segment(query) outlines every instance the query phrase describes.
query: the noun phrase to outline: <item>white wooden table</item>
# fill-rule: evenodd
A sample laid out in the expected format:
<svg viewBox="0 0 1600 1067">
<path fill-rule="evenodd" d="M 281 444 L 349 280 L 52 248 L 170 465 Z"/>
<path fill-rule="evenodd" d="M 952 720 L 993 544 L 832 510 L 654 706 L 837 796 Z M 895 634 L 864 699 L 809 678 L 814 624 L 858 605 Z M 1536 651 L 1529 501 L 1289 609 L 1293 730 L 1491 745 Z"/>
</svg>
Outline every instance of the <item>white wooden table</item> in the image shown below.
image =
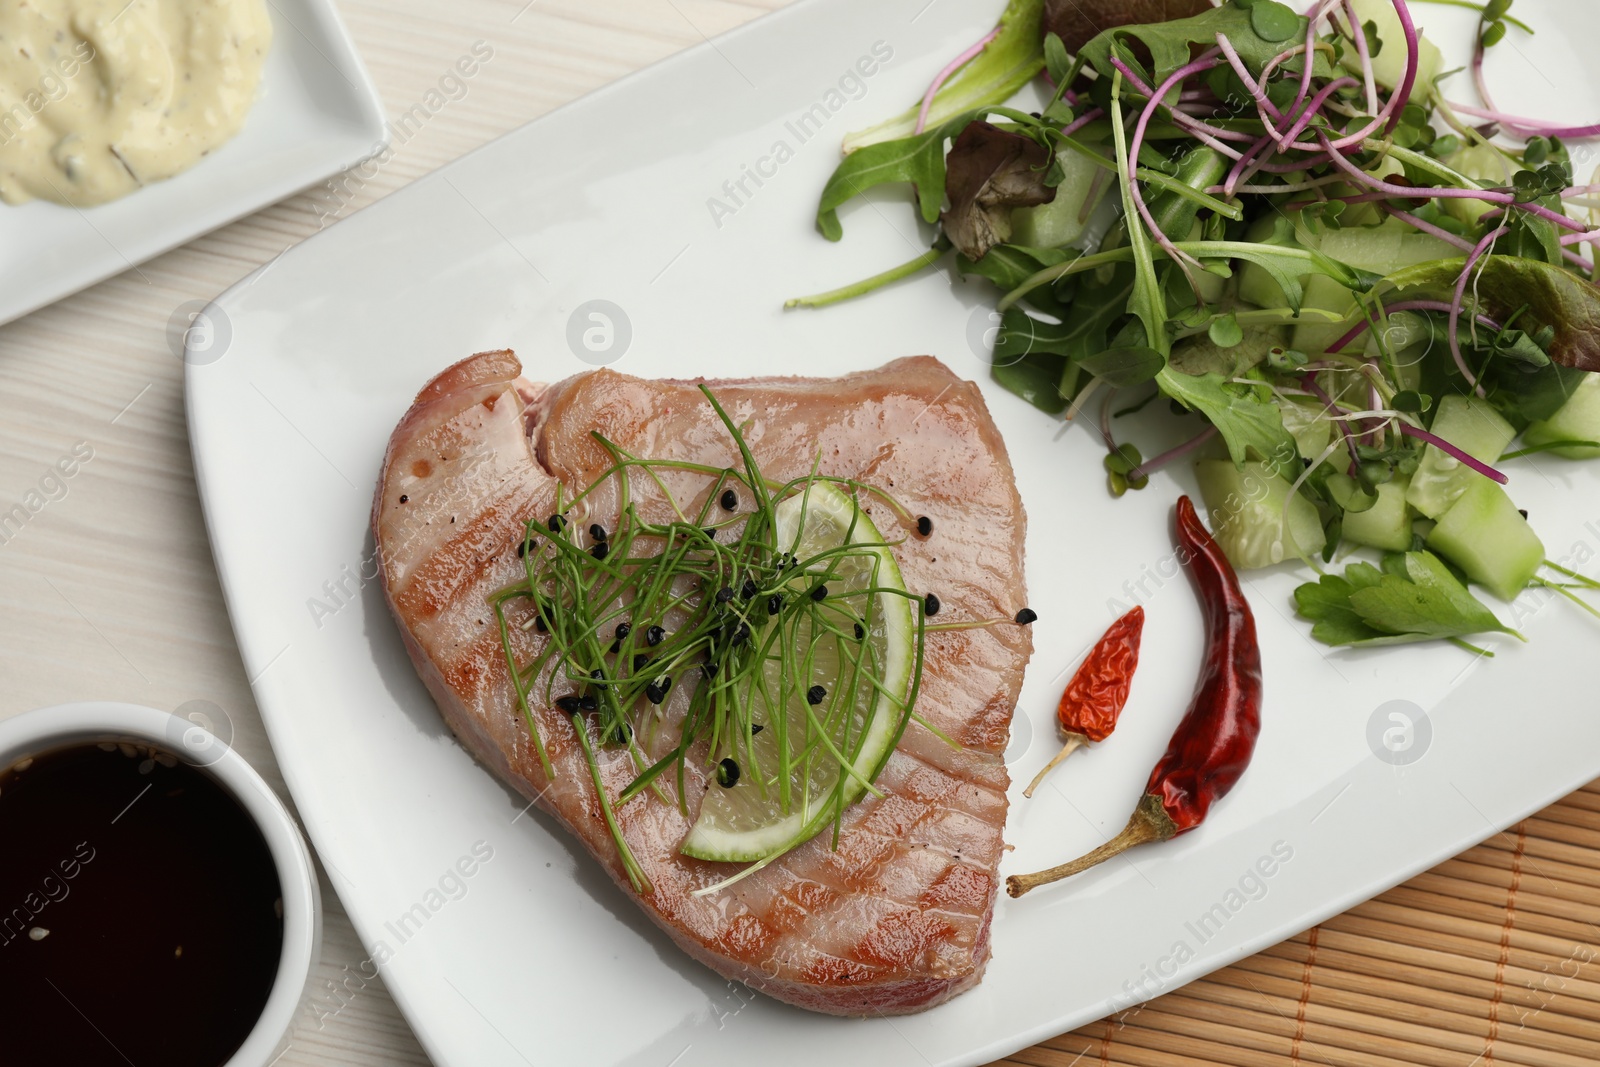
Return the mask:
<svg viewBox="0 0 1600 1067">
<path fill-rule="evenodd" d="M 287 799 L 228 623 L 199 508 L 184 420 L 181 362 L 168 350 L 167 321 L 179 304 L 218 293 L 292 244 L 455 158 L 608 82 L 783 5 L 784 0 L 448 0 L 338 0 L 392 119 L 427 101 L 429 120 L 409 126 L 387 166 L 306 192 L 0 330 L 0 514 L 19 504 L 40 506 L 23 527 L 0 526 L 0 717 L 49 704 L 90 699 L 123 700 L 173 710 L 194 699 L 222 707 L 235 729 L 235 746 Z M 429 1062 L 382 985 L 350 977 L 366 955 L 326 879 L 324 957 L 316 975 L 326 1005 L 337 994 L 347 1005 L 334 1016 L 304 1011 L 280 1067 Z M 439 81 L 480 41 L 494 52 L 463 90 Z M 55 465 L 75 450 L 93 455 L 62 479 Z"/>
<path fill-rule="evenodd" d="M 32 515 L 20 529 L 0 524 L 0 717 L 48 704 L 91 699 L 125 700 L 172 710 L 197 699 L 218 705 L 232 723 L 235 747 L 287 798 L 230 630 L 200 514 L 185 428 L 180 360 L 167 347 L 168 320 L 180 304 L 214 295 L 298 241 L 498 135 L 656 60 L 783 5 L 781 0 L 338 0 L 392 118 L 425 104 L 428 121 L 411 123 L 387 164 L 300 195 L 0 330 L 0 516 L 22 503 Z M 1190 1063 L 1200 1041 L 1211 1063 L 1263 1065 L 1300 1062 L 1317 1048 L 1361 1051 L 1360 1063 L 1446 1063 L 1445 1048 L 1537 1064 L 1557 1061 L 1532 1050 L 1559 1039 L 1568 1064 L 1600 1060 L 1600 987 L 1589 975 L 1549 993 L 1547 975 L 1572 963 L 1564 917 L 1572 907 L 1600 904 L 1592 879 L 1600 869 L 1600 784 L 1518 828 L 1513 850 L 1496 840 L 1329 924 L 1315 989 L 1316 930 L 1161 1000 L 1028 1049 L 1006 1063 L 1061 1066 L 1081 1061 L 1145 1066 Z M 380 981 L 363 981 L 356 969 L 367 957 L 327 880 L 325 939 L 310 1006 L 302 1013 L 280 1067 L 429 1063 Z M 1576 879 L 1547 899 L 1516 896 L 1523 844 L 1533 851 L 1556 848 Z M 475 45 L 493 52 L 470 82 L 440 83 Z M 1535 1022 L 1528 1034 L 1499 1025 L 1513 1011 Z"/>
</svg>

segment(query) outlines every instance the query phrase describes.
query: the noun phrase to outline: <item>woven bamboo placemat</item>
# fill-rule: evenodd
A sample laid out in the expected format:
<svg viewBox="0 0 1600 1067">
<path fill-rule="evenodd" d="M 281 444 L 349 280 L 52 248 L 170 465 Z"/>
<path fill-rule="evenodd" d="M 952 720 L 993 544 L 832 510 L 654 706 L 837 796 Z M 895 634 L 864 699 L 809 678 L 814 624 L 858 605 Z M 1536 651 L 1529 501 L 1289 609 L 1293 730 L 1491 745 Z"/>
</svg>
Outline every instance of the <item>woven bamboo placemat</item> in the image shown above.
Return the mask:
<svg viewBox="0 0 1600 1067">
<path fill-rule="evenodd" d="M 1542 1067 L 1592 1067 L 1600 1062 L 1600 835 L 1600 782 L 1596 782 L 1506 832 L 1384 894 L 1294 938 L 1155 1000 L 1019 1052 L 994 1067 L 1089 1067 L 1094 1064 L 1138 1067 L 1275 1067 L 1305 1063 L 1357 1067 L 1489 1067 L 1497 1063 Z"/>
</svg>

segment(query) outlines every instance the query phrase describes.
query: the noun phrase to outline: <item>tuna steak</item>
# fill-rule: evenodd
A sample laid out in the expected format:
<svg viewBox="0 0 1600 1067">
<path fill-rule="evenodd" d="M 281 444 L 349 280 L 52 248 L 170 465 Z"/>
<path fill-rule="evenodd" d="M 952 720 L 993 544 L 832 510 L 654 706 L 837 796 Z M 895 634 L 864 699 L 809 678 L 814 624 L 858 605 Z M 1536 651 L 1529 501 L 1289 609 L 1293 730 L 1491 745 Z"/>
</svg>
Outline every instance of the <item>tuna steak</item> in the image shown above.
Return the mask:
<svg viewBox="0 0 1600 1067">
<path fill-rule="evenodd" d="M 549 515 L 561 484 L 567 497 L 597 481 L 611 461 L 590 433 L 597 430 L 637 456 L 737 467 L 732 441 L 693 382 L 638 379 L 601 369 L 546 387 L 526 381 L 512 352 L 476 354 L 429 381 L 392 435 L 374 505 L 373 524 L 385 591 L 414 664 L 456 736 L 482 763 L 560 822 L 687 953 L 718 972 L 801 1008 L 842 1015 L 909 1013 L 930 1007 L 977 984 L 986 964 L 1009 782 L 1002 756 L 1031 643 L 1028 629 L 1013 624 L 929 634 L 918 714 L 961 745 L 955 748 L 912 723 L 877 782 L 884 797 L 868 796 L 845 812 L 836 847 L 826 831 L 745 880 L 702 898 L 691 894 L 738 869 L 688 858 L 676 851 L 690 825 L 677 808 L 646 791 L 618 810 L 624 835 L 652 885 L 643 895 L 631 890 L 599 808 L 589 771 L 570 718 L 554 707 L 533 707 L 556 774 L 546 781 L 515 696 L 488 596 L 521 578 L 524 522 Z M 926 539 L 882 504 L 864 504 L 896 549 L 909 588 L 942 601 L 938 622 L 1010 618 L 1026 604 L 1023 568 L 1024 515 L 1004 446 L 978 390 L 932 358 L 918 357 L 836 379 L 767 378 L 708 383 L 738 424 L 769 479 L 804 477 L 820 453 L 822 472 L 878 486 L 933 523 Z M 638 772 L 624 747 L 598 747 L 605 782 L 612 797 Z M 687 809 L 696 812 L 707 783 L 698 761 L 687 778 Z M 513 627 L 519 662 L 534 660 L 541 636 Z M 606 499 L 597 498 L 581 521 L 605 520 Z M 643 488 L 642 512 L 666 507 Z"/>
</svg>

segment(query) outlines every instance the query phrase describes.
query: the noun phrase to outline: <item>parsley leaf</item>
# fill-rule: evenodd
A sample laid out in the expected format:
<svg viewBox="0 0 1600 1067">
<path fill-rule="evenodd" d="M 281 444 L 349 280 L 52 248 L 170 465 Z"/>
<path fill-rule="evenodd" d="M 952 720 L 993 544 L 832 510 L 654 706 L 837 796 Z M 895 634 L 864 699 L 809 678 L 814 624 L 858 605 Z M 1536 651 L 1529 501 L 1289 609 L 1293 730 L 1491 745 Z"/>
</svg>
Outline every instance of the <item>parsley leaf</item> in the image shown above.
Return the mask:
<svg viewBox="0 0 1600 1067">
<path fill-rule="evenodd" d="M 1296 589 L 1295 598 L 1299 615 L 1313 622 L 1313 637 L 1328 645 L 1367 647 L 1459 638 L 1484 633 L 1520 634 L 1502 624 L 1489 608 L 1476 598 L 1435 555 L 1426 551 L 1387 556 L 1383 570 L 1364 562 L 1347 566 L 1344 577 L 1330 574 Z"/>
</svg>

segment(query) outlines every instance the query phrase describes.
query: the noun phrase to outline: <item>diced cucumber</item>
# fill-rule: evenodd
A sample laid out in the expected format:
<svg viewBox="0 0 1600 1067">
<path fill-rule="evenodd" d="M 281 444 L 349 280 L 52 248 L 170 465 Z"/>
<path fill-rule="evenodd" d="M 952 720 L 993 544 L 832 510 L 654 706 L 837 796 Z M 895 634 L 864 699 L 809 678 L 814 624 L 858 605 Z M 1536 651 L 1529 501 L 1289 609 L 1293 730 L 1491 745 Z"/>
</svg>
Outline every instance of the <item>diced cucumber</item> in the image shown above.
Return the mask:
<svg viewBox="0 0 1600 1067">
<path fill-rule="evenodd" d="M 1431 431 L 1481 462 L 1492 464 L 1497 462 L 1515 436 L 1515 430 L 1488 402 L 1472 397 L 1448 396 L 1439 401 Z M 1476 482 L 1488 480 L 1446 452 L 1431 444 L 1426 447 L 1407 494 L 1407 502 L 1426 517 L 1439 518 Z"/>
<path fill-rule="evenodd" d="M 1441 517 L 1428 539 L 1429 547 L 1461 568 L 1468 576 L 1508 602 L 1526 588 L 1547 556 L 1544 546 L 1503 488 L 1493 481 L 1479 477 Z"/>
<path fill-rule="evenodd" d="M 1230 561 L 1241 570 L 1265 568 L 1299 556 L 1319 554 L 1327 542 L 1316 507 L 1300 494 L 1290 498 L 1291 483 L 1278 475 L 1265 463 L 1246 463 L 1242 469 L 1227 460 L 1199 462 L 1196 467 L 1201 493 L 1207 506 L 1214 535 Z"/>
<path fill-rule="evenodd" d="M 1389 551 L 1402 552 L 1410 549 L 1413 541 L 1412 521 L 1415 515 L 1406 502 L 1406 491 L 1409 485 L 1409 477 L 1397 474 L 1391 481 L 1377 487 L 1377 503 L 1369 509 L 1359 512 L 1345 512 L 1342 528 L 1344 538 L 1357 543 Z"/>
<path fill-rule="evenodd" d="M 1320 250 L 1329 257 L 1351 266 L 1385 275 L 1416 264 L 1461 256 L 1459 250 L 1438 238 L 1418 232 L 1399 220 L 1390 219 L 1377 226 L 1343 227 L 1323 234 Z"/>
<path fill-rule="evenodd" d="M 1460 150 L 1445 161 L 1447 165 L 1466 177 L 1487 181 L 1496 185 L 1510 185 L 1514 170 L 1519 169 L 1511 165 L 1499 150 L 1488 144 L 1473 144 Z M 1445 211 L 1454 218 L 1475 226 L 1483 215 L 1498 206 L 1485 201 L 1451 198 L 1442 202 Z"/>
<path fill-rule="evenodd" d="M 1319 236 L 1297 231 L 1297 241 L 1305 247 L 1316 249 L 1333 259 L 1350 266 L 1384 275 L 1421 263 L 1460 256 L 1459 251 L 1444 241 L 1416 231 L 1392 218 L 1377 226 L 1354 226 L 1328 230 Z M 1281 288 L 1265 269 L 1248 263 L 1240 272 L 1240 298 L 1262 307 L 1282 307 L 1287 302 Z M 1323 275 L 1306 275 L 1301 280 L 1306 290 L 1306 306 L 1319 306 L 1342 312 L 1350 309 L 1353 298 L 1341 301 L 1329 286 L 1344 288 Z M 1249 240 L 1263 240 L 1271 235 L 1270 227 L 1264 236 L 1250 236 Z M 1296 343 L 1301 351 L 1320 352 L 1326 348 L 1307 349 Z M 1336 332 L 1328 341 L 1340 336 Z M 1313 286 L 1318 295 L 1313 299 Z"/>
<path fill-rule="evenodd" d="M 1056 196 L 1051 203 L 1030 207 L 1013 209 L 1011 213 L 1012 232 L 1010 243 L 1026 247 L 1045 248 L 1062 248 L 1078 239 L 1084 233 L 1093 205 L 1085 205 L 1092 189 L 1101 197 L 1116 186 L 1115 181 L 1102 179 L 1097 185 L 1095 180 L 1101 168 L 1076 151 L 1065 149 L 1056 155 L 1066 177 L 1056 188 Z"/>
<path fill-rule="evenodd" d="M 1335 430 L 1334 424 L 1321 401 L 1290 398 L 1280 401 L 1279 406 L 1285 429 L 1294 437 L 1300 456 L 1307 460 L 1317 460 L 1331 441 Z"/>
<path fill-rule="evenodd" d="M 1353 0 L 1357 18 L 1362 24 L 1375 23 L 1382 46 L 1371 60 L 1376 81 L 1388 89 L 1396 89 L 1405 76 L 1409 59 L 1404 32 L 1392 0 Z M 1434 81 L 1443 69 L 1443 57 L 1439 48 L 1419 34 L 1419 58 L 1413 98 L 1420 102 L 1432 97 L 1435 91 Z M 1355 49 L 1350 47 L 1344 60 L 1345 66 L 1360 77 L 1360 61 Z"/>
<path fill-rule="evenodd" d="M 1421 391 L 1424 361 L 1433 347 L 1432 331 L 1426 319 L 1414 312 L 1396 312 L 1388 315 L 1386 325 L 1381 331 L 1369 330 L 1366 336 L 1365 355 L 1374 362 L 1392 361 L 1394 380 L 1398 389 Z"/>
<path fill-rule="evenodd" d="M 1574 394 L 1550 419 L 1533 424 L 1523 435 L 1526 443 L 1535 448 L 1566 442 L 1594 442 L 1600 445 L 1600 374 L 1591 374 L 1584 378 Z M 1583 446 L 1552 447 L 1552 452 L 1556 455 L 1575 460 L 1600 458 L 1600 448 Z"/>
<path fill-rule="evenodd" d="M 1292 342 L 1293 349 L 1315 357 L 1325 353 L 1330 345 L 1349 332 L 1350 324 L 1358 320 L 1358 306 L 1354 294 L 1336 281 L 1323 275 L 1313 275 L 1305 280 L 1303 308 L 1329 311 L 1343 316 L 1350 322 L 1344 323 L 1302 322 L 1295 327 Z"/>
</svg>

